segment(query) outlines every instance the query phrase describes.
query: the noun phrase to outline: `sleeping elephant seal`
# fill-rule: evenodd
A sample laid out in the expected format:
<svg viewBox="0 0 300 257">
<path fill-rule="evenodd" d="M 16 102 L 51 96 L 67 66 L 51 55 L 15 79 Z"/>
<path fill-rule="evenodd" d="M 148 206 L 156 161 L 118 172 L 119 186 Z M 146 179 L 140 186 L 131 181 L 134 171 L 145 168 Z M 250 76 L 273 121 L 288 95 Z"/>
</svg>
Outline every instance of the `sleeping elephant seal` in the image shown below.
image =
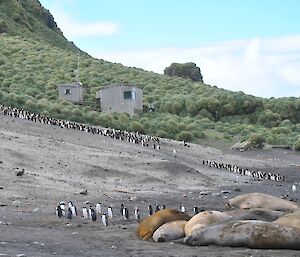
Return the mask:
<svg viewBox="0 0 300 257">
<path fill-rule="evenodd" d="M 210 226 L 202 229 L 198 229 L 184 239 L 184 243 L 195 246 L 201 246 L 213 244 L 221 246 L 242 247 L 256 248 L 261 249 L 300 249 L 300 231 L 296 229 L 283 226 L 272 222 L 257 221 L 252 221 L 238 221 L 228 222 Z"/>
<path fill-rule="evenodd" d="M 194 216 L 189 220 L 185 226 L 184 230 L 186 236 L 192 234 L 192 233 L 195 229 L 202 228 L 206 227 L 212 224 L 217 222 L 221 222 L 230 218 L 232 217 L 227 214 L 222 212 L 216 211 L 204 211 Z"/>
<path fill-rule="evenodd" d="M 171 209 L 163 209 L 156 212 L 152 215 L 144 219 L 139 225 L 136 232 L 138 237 L 144 240 L 149 240 L 152 236 L 155 231 L 162 225 L 170 221 L 181 220 L 189 220 L 190 216 L 186 213 Z"/>
<path fill-rule="evenodd" d="M 232 209 L 238 208 L 243 209 L 263 208 L 272 210 L 283 211 L 287 211 L 295 209 L 298 209 L 299 207 L 298 205 L 287 200 L 286 200 L 266 194 L 262 193 L 248 193 L 250 194 L 246 194 L 238 196 L 229 200 L 229 201 L 226 205 L 227 208 Z"/>
<path fill-rule="evenodd" d="M 293 213 L 289 213 L 277 219 L 274 223 L 286 226 L 286 227 L 290 227 L 295 228 L 300 230 L 300 210 L 297 211 Z M 300 245 L 300 242 L 299 243 Z"/>
<path fill-rule="evenodd" d="M 271 210 L 262 208 L 257 208 L 253 209 L 245 209 L 239 210 L 241 209 L 224 212 L 227 214 L 233 217 L 229 220 L 231 221 L 236 220 L 234 221 L 243 220 L 252 220 L 271 221 L 269 222 L 274 221 L 278 219 L 280 217 L 286 214 L 286 212 L 278 211 Z"/>
<path fill-rule="evenodd" d="M 183 238 L 184 236 L 185 238 L 184 226 L 186 225 L 187 221 L 183 220 L 175 220 L 177 221 L 172 221 L 164 224 L 157 229 L 154 233 L 153 236 L 153 240 L 156 242 L 166 242 Z"/>
</svg>

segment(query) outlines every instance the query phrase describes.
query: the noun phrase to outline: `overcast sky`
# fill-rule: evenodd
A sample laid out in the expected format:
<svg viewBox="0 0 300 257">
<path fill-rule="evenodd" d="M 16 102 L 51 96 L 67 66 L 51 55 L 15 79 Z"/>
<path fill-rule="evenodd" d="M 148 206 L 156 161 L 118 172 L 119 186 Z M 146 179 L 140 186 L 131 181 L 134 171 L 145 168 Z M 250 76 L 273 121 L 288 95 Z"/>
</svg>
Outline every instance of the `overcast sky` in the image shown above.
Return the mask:
<svg viewBox="0 0 300 257">
<path fill-rule="evenodd" d="M 195 62 L 201 69 L 205 83 L 235 91 L 239 91 L 258 96 L 267 97 L 300 96 L 300 1 L 296 0 L 148 0 L 40 0 L 41 4 L 52 13 L 58 25 L 68 40 L 72 41 L 80 48 L 94 57 L 122 64 L 160 73 L 173 62 Z"/>
</svg>

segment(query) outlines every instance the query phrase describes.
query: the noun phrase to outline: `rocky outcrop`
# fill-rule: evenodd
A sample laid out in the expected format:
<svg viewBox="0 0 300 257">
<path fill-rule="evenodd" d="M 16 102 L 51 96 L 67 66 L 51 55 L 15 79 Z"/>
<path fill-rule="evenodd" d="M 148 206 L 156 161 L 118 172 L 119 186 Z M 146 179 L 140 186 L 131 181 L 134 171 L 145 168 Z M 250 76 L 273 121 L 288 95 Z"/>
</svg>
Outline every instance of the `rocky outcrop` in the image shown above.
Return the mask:
<svg viewBox="0 0 300 257">
<path fill-rule="evenodd" d="M 203 77 L 201 73 L 201 71 L 199 67 L 197 67 L 195 63 L 194 63 L 191 62 L 182 64 L 178 63 L 172 63 L 170 67 L 165 68 L 164 73 L 165 75 L 172 76 L 176 76 L 188 79 L 190 79 L 193 81 L 203 82 Z"/>
</svg>

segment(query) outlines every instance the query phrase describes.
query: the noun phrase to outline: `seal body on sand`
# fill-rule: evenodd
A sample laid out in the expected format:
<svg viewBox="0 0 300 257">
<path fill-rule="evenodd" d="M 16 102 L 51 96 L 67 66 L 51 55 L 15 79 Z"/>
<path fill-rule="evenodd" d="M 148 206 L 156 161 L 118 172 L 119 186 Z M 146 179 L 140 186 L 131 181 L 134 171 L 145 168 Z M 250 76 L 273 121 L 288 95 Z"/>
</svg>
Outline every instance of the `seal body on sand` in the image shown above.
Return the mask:
<svg viewBox="0 0 300 257">
<path fill-rule="evenodd" d="M 184 243 L 189 245 L 200 246 L 208 245 L 212 244 L 222 246 L 243 247 L 267 249 L 300 249 L 300 231 L 296 229 L 286 227 L 272 222 L 256 221 L 246 221 L 228 222 L 210 226 L 202 229 L 198 229 L 184 239 Z"/>
<path fill-rule="evenodd" d="M 181 220 L 188 220 L 191 218 L 190 217 L 187 213 L 183 213 L 179 211 L 171 209 L 163 209 L 161 210 L 156 212 L 152 215 L 144 219 L 139 225 L 137 229 L 137 236 L 142 239 L 145 240 L 149 240 L 152 236 L 156 229 L 160 227 L 162 225 L 170 221 Z"/>
<path fill-rule="evenodd" d="M 173 240 L 176 240 L 185 237 L 184 226 L 186 225 L 187 221 L 183 220 L 175 220 L 177 221 L 172 221 L 164 224 L 157 229 L 154 233 L 153 236 L 153 240 L 156 242 L 165 242 Z"/>
<path fill-rule="evenodd" d="M 195 229 L 198 229 L 203 228 L 217 222 L 221 222 L 227 220 L 231 218 L 231 216 L 225 213 L 217 211 L 204 211 L 194 216 L 189 220 L 185 226 L 184 230 L 186 236 L 191 234 Z"/>
<path fill-rule="evenodd" d="M 289 213 L 277 219 L 274 223 L 286 226 L 286 227 L 290 227 L 295 228 L 300 230 L 300 210 L 297 211 L 293 213 Z M 299 243 L 300 245 L 300 242 Z"/>
<path fill-rule="evenodd" d="M 233 217 L 229 220 L 231 221 L 236 220 L 234 221 L 243 220 L 253 220 L 270 221 L 274 221 L 286 214 L 286 212 L 278 211 L 271 210 L 262 208 L 257 208 L 253 209 L 245 209 L 239 210 L 241 209 L 224 212 L 227 214 Z"/>
<path fill-rule="evenodd" d="M 227 208 L 232 209 L 238 208 L 243 209 L 263 208 L 273 210 L 282 211 L 286 211 L 296 209 L 300 208 L 299 207 L 298 205 L 289 201 L 263 193 L 248 193 L 250 194 L 246 194 L 238 196 L 229 200 L 229 201 L 226 205 Z"/>
</svg>

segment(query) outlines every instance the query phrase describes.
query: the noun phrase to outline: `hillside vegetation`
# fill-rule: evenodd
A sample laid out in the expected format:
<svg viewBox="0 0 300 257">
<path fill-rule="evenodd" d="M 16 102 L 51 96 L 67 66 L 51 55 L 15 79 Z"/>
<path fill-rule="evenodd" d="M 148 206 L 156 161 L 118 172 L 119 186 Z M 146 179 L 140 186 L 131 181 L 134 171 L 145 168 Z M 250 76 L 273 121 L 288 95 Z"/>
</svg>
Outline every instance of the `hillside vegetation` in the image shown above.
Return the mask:
<svg viewBox="0 0 300 257">
<path fill-rule="evenodd" d="M 51 14 L 47 11 L 35 0 L 10 0 L 6 1 L 0 0 L 0 30 L 8 32 L 0 34 L 0 102 L 4 104 L 27 109 L 36 112 L 55 117 L 98 125 L 143 132 L 163 137 L 212 144 L 230 145 L 238 141 L 250 140 L 253 146 L 261 146 L 265 143 L 292 146 L 296 149 L 300 149 L 300 98 L 295 97 L 275 99 L 266 99 L 247 95 L 242 92 L 233 92 L 183 78 L 161 75 L 135 68 L 131 68 L 118 64 L 92 58 L 87 54 L 80 51 L 80 79 L 87 88 L 84 105 L 80 106 L 58 99 L 57 85 L 74 81 L 77 67 L 77 55 L 78 49 L 64 38 L 62 33 L 57 27 Z M 96 110 L 95 97 L 96 92 L 101 88 L 118 81 L 133 84 L 143 88 L 145 104 L 154 103 L 157 112 L 137 115 L 131 117 L 126 114 L 102 113 Z"/>
</svg>

